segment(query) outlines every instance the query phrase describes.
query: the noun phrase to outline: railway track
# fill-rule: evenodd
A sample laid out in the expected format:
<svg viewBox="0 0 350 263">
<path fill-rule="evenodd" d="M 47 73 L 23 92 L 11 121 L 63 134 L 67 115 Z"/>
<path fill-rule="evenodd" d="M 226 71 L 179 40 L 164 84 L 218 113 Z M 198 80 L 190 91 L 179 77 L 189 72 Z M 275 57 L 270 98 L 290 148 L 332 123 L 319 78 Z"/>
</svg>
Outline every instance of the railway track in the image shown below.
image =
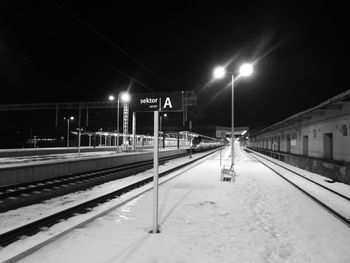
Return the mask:
<svg viewBox="0 0 350 263">
<path fill-rule="evenodd" d="M 350 213 L 346 214 L 344 211 L 350 211 L 350 197 L 329 188 L 324 185 L 317 182 L 307 177 L 272 160 L 268 158 L 261 156 L 261 154 L 256 154 L 253 150 L 245 149 L 246 152 L 255 159 L 271 170 L 278 175 L 301 191 L 312 199 L 317 203 L 324 208 L 333 215 L 339 219 L 349 227 L 350 227 Z M 325 200 L 328 198 L 322 198 L 322 193 L 327 192 L 327 195 L 332 197 Z M 305 189 L 315 189 L 318 191 L 310 191 Z M 299 180 L 293 179 L 293 176 L 296 176 Z M 298 182 L 301 178 L 303 181 L 302 183 Z M 312 184 L 311 188 L 306 185 Z M 287 176 L 288 172 L 292 176 Z M 344 207 L 348 208 L 345 210 Z"/>
<path fill-rule="evenodd" d="M 148 161 L 144 161 L 126 165 L 84 173 L 74 174 L 47 179 L 38 181 L 0 187 L 0 212 L 5 212 L 10 210 L 40 202 L 51 198 L 77 191 L 82 190 L 113 180 L 118 179 L 144 171 L 153 167 L 153 160 Z M 185 154 L 181 154 L 169 157 L 160 158 L 159 163 L 163 164 L 167 161 L 188 155 L 187 153 Z"/>
<path fill-rule="evenodd" d="M 33 235 L 38 232 L 42 229 L 53 225 L 60 221 L 68 218 L 77 214 L 87 213 L 92 208 L 102 203 L 122 195 L 132 190 L 140 187 L 148 183 L 152 182 L 153 176 L 147 178 L 131 184 L 127 186 L 117 190 L 71 207 L 45 217 L 39 219 L 32 222 L 6 232 L 0 234 L 0 246 L 4 247 L 19 239 L 22 236 L 29 236 Z M 166 175 L 176 171 L 189 165 L 197 161 L 206 157 L 211 154 L 218 150 L 216 150 L 197 158 L 161 173 L 159 173 L 159 177 L 162 177 Z"/>
</svg>

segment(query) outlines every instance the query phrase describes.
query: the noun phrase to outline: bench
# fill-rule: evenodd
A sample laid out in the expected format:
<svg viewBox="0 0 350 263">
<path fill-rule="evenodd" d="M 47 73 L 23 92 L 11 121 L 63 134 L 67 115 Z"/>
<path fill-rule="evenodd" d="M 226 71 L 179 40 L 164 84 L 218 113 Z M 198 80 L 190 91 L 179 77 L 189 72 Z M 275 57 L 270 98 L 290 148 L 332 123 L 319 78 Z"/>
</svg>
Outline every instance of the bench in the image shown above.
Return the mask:
<svg viewBox="0 0 350 263">
<path fill-rule="evenodd" d="M 235 175 L 234 173 L 233 166 L 234 165 L 231 165 L 230 169 L 226 169 L 225 166 L 221 169 L 221 181 L 235 181 L 233 180 Z"/>
</svg>

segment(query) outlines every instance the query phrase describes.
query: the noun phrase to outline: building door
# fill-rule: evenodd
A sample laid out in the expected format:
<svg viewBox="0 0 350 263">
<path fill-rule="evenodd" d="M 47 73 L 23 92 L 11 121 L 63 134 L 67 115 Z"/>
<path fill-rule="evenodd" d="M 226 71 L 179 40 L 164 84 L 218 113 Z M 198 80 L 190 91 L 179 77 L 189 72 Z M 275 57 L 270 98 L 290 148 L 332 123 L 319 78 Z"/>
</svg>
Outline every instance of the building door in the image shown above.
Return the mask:
<svg viewBox="0 0 350 263">
<path fill-rule="evenodd" d="M 280 142 L 281 142 L 281 138 L 282 137 L 278 136 L 277 147 L 278 149 L 276 150 L 281 151 Z"/>
<path fill-rule="evenodd" d="M 308 156 L 308 136 L 303 136 L 303 155 Z"/>
<path fill-rule="evenodd" d="M 325 134 L 324 134 L 323 138 L 324 154 L 324 158 L 329 160 L 333 160 L 333 134 L 331 133 L 327 133 Z"/>
<path fill-rule="evenodd" d="M 287 134 L 287 145 L 286 150 L 289 154 L 290 153 L 290 149 L 291 143 L 290 134 Z"/>
</svg>

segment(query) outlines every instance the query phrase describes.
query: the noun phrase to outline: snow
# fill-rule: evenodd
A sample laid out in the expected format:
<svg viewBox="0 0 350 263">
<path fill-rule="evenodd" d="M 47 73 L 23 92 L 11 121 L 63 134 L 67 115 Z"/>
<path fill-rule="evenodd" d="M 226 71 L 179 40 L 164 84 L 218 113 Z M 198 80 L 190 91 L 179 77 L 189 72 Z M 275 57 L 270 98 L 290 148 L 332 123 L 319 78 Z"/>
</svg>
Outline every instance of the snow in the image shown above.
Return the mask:
<svg viewBox="0 0 350 263">
<path fill-rule="evenodd" d="M 72 161 L 81 159 L 86 158 L 103 158 L 123 155 L 127 155 L 140 154 L 140 152 L 137 153 L 133 152 L 126 152 L 118 153 L 115 151 L 97 151 L 95 152 L 83 152 L 79 154 L 77 153 L 52 154 L 42 155 L 27 156 L 13 157 L 4 157 L 0 158 L 0 169 L 5 168 L 9 168 L 23 166 L 36 165 L 43 164 L 60 162 L 65 161 Z M 146 149 L 141 151 L 147 151 Z"/>
<path fill-rule="evenodd" d="M 286 163 L 270 157 L 259 153 L 258 152 L 254 152 L 255 155 L 262 157 L 278 164 L 288 169 L 296 172 L 316 182 L 341 194 L 350 198 L 350 186 L 346 184 L 339 182 L 335 182 L 329 183 L 328 181 L 331 180 L 327 177 L 314 173 L 308 171 Z M 276 167 L 278 166 L 273 166 Z"/>
<path fill-rule="evenodd" d="M 301 177 L 277 165 L 272 163 L 267 163 L 270 167 L 281 174 L 290 181 L 304 190 L 308 193 L 322 202 L 329 207 L 343 216 L 350 220 L 350 202 L 347 200 L 341 197 L 331 193 L 327 190 L 313 183 L 308 181 Z M 325 177 L 315 174 L 313 174 L 303 170 L 301 173 L 303 176 L 309 178 L 318 183 L 319 183 L 327 188 L 330 184 L 325 182 Z M 350 186 L 341 183 L 337 183 L 329 188 L 343 194 L 345 196 L 350 198 Z M 292 165 L 290 165 L 277 161 L 281 165 L 291 170 L 298 170 L 293 167 L 287 167 Z M 261 158 L 261 154 L 254 154 L 254 156 L 260 160 L 265 161 Z M 269 158 L 269 160 L 274 161 Z"/>
<path fill-rule="evenodd" d="M 48 215 L 53 214 L 77 204 L 82 203 L 97 197 L 117 190 L 136 182 L 153 176 L 153 169 L 151 169 L 133 176 L 111 181 L 91 188 L 86 191 L 80 191 L 47 200 L 41 203 L 28 206 L 8 211 L 4 213 L 0 213 L 0 234 L 28 223 Z M 163 165 L 159 165 L 159 173 L 163 172 L 181 164 L 191 160 L 187 157 L 182 157 L 167 162 Z M 193 154 L 193 159 L 195 159 L 207 153 Z"/>
<path fill-rule="evenodd" d="M 153 196 L 151 190 L 83 227 L 76 229 L 21 260 L 22 262 L 179 262 L 350 262 L 350 251 L 347 246 L 350 242 L 350 229 L 340 221 L 298 190 L 237 147 L 235 153 L 235 171 L 237 175 L 234 182 L 223 182 L 219 180 L 220 176 L 219 153 L 215 154 L 191 169 L 185 169 L 182 174 L 161 185 L 159 189 L 159 221 L 161 234 L 149 234 L 152 227 L 152 206 Z M 18 246 L 23 240 L 0 250 L 0 255 Z M 224 152 L 224 163 L 229 166 L 229 147 Z"/>
<path fill-rule="evenodd" d="M 0 169 L 12 168 L 17 167 L 23 167 L 35 165 L 46 164 L 51 163 L 70 162 L 78 160 L 87 159 L 91 159 L 104 158 L 118 156 L 129 155 L 144 154 L 153 150 L 150 148 L 143 148 L 141 149 L 137 149 L 137 151 L 125 152 L 107 151 L 85 152 L 77 153 L 79 152 L 71 153 L 52 154 L 40 155 L 27 156 L 11 157 L 0 157 Z M 160 151 L 177 150 L 177 147 L 173 147 L 167 146 L 165 149 L 161 148 Z M 179 149 L 187 149 L 187 147 L 182 147 Z"/>
</svg>

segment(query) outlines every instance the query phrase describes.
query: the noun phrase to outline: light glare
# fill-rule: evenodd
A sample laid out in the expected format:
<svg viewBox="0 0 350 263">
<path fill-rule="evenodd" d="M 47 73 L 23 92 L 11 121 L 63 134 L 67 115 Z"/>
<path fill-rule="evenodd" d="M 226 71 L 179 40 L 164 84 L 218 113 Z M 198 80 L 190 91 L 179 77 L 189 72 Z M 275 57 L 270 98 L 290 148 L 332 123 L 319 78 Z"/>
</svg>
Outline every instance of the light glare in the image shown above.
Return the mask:
<svg viewBox="0 0 350 263">
<path fill-rule="evenodd" d="M 130 99 L 130 95 L 127 93 L 123 93 L 121 97 L 122 101 L 124 102 L 128 102 Z"/>
<path fill-rule="evenodd" d="M 253 72 L 253 66 L 251 64 L 245 63 L 247 64 L 243 64 L 240 68 L 240 75 L 244 76 L 248 76 L 252 74 Z"/>
<path fill-rule="evenodd" d="M 112 101 L 116 98 L 112 95 L 110 95 L 109 98 L 110 101 Z"/>
<path fill-rule="evenodd" d="M 214 78 L 218 79 L 223 78 L 226 74 L 226 69 L 224 67 L 220 66 L 215 68 L 213 73 L 214 77 Z"/>
</svg>

